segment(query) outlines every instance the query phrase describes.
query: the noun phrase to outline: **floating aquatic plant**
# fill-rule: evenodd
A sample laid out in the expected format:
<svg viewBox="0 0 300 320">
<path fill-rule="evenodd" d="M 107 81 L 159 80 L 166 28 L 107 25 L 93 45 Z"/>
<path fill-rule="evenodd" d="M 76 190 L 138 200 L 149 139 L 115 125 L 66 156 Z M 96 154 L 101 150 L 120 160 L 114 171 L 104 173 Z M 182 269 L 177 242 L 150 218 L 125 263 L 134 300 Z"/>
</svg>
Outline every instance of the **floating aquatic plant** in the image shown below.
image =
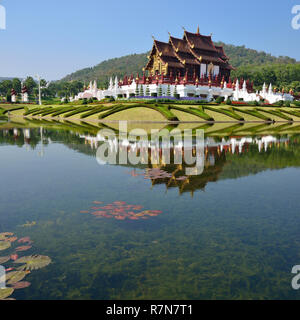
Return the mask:
<svg viewBox="0 0 300 320">
<path fill-rule="evenodd" d="M 32 284 L 30 282 L 26 281 L 22 281 L 18 282 L 12 285 L 12 288 L 17 289 L 23 289 L 28 287 Z"/>
<path fill-rule="evenodd" d="M 8 285 L 12 285 L 15 284 L 20 281 L 24 279 L 29 272 L 30 274 L 30 271 L 14 271 L 6 274 L 6 280 Z"/>
<path fill-rule="evenodd" d="M 32 221 L 32 222 L 27 221 L 25 224 L 21 225 L 21 227 L 24 227 L 27 228 L 25 227 L 29 228 L 35 226 L 37 224 L 36 221 Z"/>
<path fill-rule="evenodd" d="M 30 246 L 23 246 L 17 247 L 15 250 L 17 251 L 15 252 L 26 251 L 32 248 L 32 246 L 28 245 Z"/>
<path fill-rule="evenodd" d="M 7 288 L 3 289 L 0 289 L 0 300 L 15 300 L 9 297 L 13 294 L 15 289 L 21 289 L 29 287 L 31 283 L 27 281 L 22 281 L 32 270 L 36 270 L 45 267 L 51 263 L 51 259 L 47 256 L 37 255 L 33 255 L 19 258 L 18 254 L 15 252 L 22 252 L 31 249 L 33 241 L 29 237 L 25 237 L 18 239 L 14 234 L 9 232 L 5 232 L 0 234 L 0 250 L 3 251 L 10 249 L 11 252 L 5 256 L 0 256 L 0 265 L 2 264 L 5 268 L 6 274 L 0 277 L 0 283 L 6 283 Z M 18 264 L 24 264 L 20 266 L 21 267 L 16 268 L 12 265 L 3 265 L 11 261 L 11 262 Z M 12 246 L 16 243 L 20 243 L 27 244 L 22 246 L 16 247 Z"/>
<path fill-rule="evenodd" d="M 4 257 L 0 257 L 0 265 L 5 263 L 9 261 L 10 260 L 10 256 L 2 256 Z"/>
<path fill-rule="evenodd" d="M 6 241 L 8 237 L 12 236 L 15 234 L 8 232 L 3 232 L 5 233 L 0 233 L 0 241 Z"/>
<path fill-rule="evenodd" d="M 0 241 L 0 251 L 6 250 L 7 249 L 11 247 L 11 242 L 5 241 Z"/>
<path fill-rule="evenodd" d="M 125 219 L 131 220 L 148 219 L 148 218 L 157 216 L 162 213 L 162 211 L 156 210 L 149 210 L 141 211 L 144 207 L 140 205 L 130 205 L 123 201 L 116 201 L 112 203 L 105 205 L 101 207 L 94 207 L 90 208 L 95 211 L 90 213 L 97 218 L 103 218 L 119 220 L 127 220 Z M 83 213 L 90 212 L 88 211 L 80 211 Z"/>
<path fill-rule="evenodd" d="M 47 266 L 48 265 L 52 262 L 51 258 L 47 256 L 37 255 L 32 255 L 30 256 L 22 257 L 13 262 L 17 264 L 24 264 L 22 263 L 26 264 L 22 266 L 21 265 L 20 270 L 37 270 Z"/>
<path fill-rule="evenodd" d="M 7 298 L 13 294 L 14 290 L 14 288 L 10 288 L 12 287 L 8 288 L 0 289 L 0 300 L 3 300 Z"/>
<path fill-rule="evenodd" d="M 18 243 L 27 243 L 31 244 L 34 242 L 29 238 L 31 237 L 22 237 L 24 238 L 20 238 L 18 241 Z"/>
</svg>

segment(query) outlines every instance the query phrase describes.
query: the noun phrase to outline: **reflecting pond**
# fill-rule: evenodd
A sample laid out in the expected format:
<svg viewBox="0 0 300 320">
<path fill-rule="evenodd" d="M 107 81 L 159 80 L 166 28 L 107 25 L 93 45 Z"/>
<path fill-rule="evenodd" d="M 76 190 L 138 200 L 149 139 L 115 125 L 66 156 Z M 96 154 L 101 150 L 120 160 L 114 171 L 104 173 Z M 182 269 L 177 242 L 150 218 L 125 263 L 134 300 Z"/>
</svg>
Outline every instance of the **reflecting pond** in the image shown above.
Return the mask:
<svg viewBox="0 0 300 320">
<path fill-rule="evenodd" d="M 230 124 L 203 125 L 181 124 L 180 128 L 205 128 L 205 155 L 204 170 L 201 175 L 187 176 L 185 170 L 185 165 L 165 164 L 162 158 L 158 165 L 99 165 L 96 159 L 96 152 L 101 142 L 97 133 L 104 125 L 81 122 L 75 123 L 15 120 L 0 123 L 0 232 L 10 232 L 19 238 L 29 237 L 32 242 L 29 249 L 18 252 L 19 258 L 37 253 L 52 258 L 50 264 L 27 275 L 24 281 L 31 282 L 30 286 L 15 291 L 11 297 L 20 299 L 297 299 L 300 293 L 291 288 L 292 266 L 300 264 L 300 212 L 299 207 L 300 153 L 300 130 L 297 124 L 279 124 L 275 125 L 255 124 L 234 125 Z M 115 129 L 116 124 L 105 124 L 106 128 Z M 6 256 L 4 249 L 0 256 Z"/>
</svg>

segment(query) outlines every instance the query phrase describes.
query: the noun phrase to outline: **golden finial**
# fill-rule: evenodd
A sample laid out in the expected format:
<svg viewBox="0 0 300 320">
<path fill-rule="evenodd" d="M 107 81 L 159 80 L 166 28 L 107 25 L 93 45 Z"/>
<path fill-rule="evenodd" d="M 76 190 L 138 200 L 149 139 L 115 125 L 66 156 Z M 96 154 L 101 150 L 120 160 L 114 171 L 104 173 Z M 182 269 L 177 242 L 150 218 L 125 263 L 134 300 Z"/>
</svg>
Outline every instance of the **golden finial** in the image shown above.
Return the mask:
<svg viewBox="0 0 300 320">
<path fill-rule="evenodd" d="M 197 32 L 198 36 L 200 33 L 200 29 L 198 24 Z"/>
</svg>

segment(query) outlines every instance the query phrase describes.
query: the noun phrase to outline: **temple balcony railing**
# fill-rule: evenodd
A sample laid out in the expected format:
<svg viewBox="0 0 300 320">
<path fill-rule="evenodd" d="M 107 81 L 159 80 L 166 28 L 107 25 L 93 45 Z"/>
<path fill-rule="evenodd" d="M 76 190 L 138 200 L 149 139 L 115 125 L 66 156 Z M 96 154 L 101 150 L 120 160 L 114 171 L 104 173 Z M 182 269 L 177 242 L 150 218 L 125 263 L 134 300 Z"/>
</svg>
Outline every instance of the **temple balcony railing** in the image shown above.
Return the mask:
<svg viewBox="0 0 300 320">
<path fill-rule="evenodd" d="M 137 85 L 177 85 L 207 87 L 217 87 L 224 88 L 224 77 L 218 76 L 203 76 L 199 79 L 194 76 L 187 75 L 183 76 L 176 77 L 167 77 L 163 75 L 156 75 L 152 76 L 146 76 L 134 78 L 132 77 L 129 78 L 125 77 L 123 81 L 119 82 L 119 86 L 131 85 L 134 80 Z M 236 79 L 232 84 L 231 79 L 227 84 L 227 89 L 235 89 Z M 253 92 L 253 84 L 248 81 L 246 87 L 248 92 Z M 239 85 L 239 89 L 242 90 L 244 81 L 245 80 L 241 79 Z"/>
</svg>

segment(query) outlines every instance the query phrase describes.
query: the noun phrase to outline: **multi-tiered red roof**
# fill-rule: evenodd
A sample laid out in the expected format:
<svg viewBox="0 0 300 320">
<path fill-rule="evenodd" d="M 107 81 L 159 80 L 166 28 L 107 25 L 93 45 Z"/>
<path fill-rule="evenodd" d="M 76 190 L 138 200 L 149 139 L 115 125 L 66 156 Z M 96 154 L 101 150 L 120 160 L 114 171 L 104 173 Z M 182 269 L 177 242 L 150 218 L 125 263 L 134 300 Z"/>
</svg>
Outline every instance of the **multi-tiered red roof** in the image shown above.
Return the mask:
<svg viewBox="0 0 300 320">
<path fill-rule="evenodd" d="M 183 39 L 174 38 L 170 35 L 168 43 L 162 42 L 155 40 L 145 69 L 153 76 L 164 72 L 156 69 L 158 64 L 165 71 L 164 75 L 169 78 L 172 74 L 175 77 L 180 76 L 182 77 L 186 75 L 190 77 L 195 76 L 199 79 L 202 77 L 200 65 L 207 65 L 205 77 L 207 76 L 212 67 L 219 66 L 219 76 L 224 77 L 226 81 L 229 80 L 230 72 L 233 68 L 229 63 L 229 59 L 226 55 L 222 46 L 216 46 L 213 42 L 211 36 L 205 36 L 200 34 L 200 32 L 192 33 L 184 31 Z"/>
</svg>

